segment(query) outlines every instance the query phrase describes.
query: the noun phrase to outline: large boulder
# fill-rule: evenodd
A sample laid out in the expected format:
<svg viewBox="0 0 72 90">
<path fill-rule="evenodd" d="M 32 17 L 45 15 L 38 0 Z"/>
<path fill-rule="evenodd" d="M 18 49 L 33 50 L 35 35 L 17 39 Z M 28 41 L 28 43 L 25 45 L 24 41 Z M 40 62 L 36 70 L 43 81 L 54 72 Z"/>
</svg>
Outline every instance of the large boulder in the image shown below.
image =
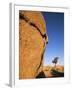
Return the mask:
<svg viewBox="0 0 72 90">
<path fill-rule="evenodd" d="M 48 41 L 48 39 L 46 33 L 46 26 L 45 21 L 41 12 L 33 11 L 26 11 L 20 10 L 19 13 L 19 79 L 24 79 L 28 78 L 26 79 L 32 78 L 36 78 L 39 73 L 42 72 L 43 68 L 43 56 L 45 49 L 46 44 Z"/>
</svg>

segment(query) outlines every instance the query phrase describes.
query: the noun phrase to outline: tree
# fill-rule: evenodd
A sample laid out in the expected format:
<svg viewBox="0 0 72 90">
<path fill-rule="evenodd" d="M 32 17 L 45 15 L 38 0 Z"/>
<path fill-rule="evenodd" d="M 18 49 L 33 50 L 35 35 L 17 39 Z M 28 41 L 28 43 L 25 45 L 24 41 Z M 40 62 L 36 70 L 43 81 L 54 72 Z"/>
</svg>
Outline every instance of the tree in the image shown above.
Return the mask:
<svg viewBox="0 0 72 90">
<path fill-rule="evenodd" d="M 58 61 L 59 57 L 55 57 L 53 61 L 51 62 L 55 64 L 55 68 Z"/>
</svg>

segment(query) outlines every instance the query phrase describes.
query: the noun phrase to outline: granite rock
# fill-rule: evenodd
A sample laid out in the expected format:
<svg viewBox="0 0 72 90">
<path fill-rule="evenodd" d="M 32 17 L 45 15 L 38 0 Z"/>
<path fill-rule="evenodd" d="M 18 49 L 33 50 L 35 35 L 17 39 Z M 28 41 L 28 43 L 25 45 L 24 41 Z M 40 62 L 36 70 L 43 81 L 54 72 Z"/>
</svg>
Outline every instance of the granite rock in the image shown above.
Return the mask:
<svg viewBox="0 0 72 90">
<path fill-rule="evenodd" d="M 35 11 L 26 11 L 20 10 L 19 13 L 19 79 L 29 79 L 36 78 L 37 75 L 41 72 L 42 72 L 43 68 L 43 63 L 44 61 L 43 62 L 44 53 L 46 45 L 47 41 L 48 43 L 48 38 L 46 34 L 46 26 L 44 18 L 41 12 Z"/>
</svg>

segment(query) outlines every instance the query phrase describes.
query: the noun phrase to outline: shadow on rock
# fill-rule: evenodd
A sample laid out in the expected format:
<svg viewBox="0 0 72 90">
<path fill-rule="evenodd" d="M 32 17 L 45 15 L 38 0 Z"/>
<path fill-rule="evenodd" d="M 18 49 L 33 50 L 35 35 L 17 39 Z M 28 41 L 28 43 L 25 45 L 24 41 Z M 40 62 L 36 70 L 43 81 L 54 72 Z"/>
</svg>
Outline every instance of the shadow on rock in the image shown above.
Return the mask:
<svg viewBox="0 0 72 90">
<path fill-rule="evenodd" d="M 60 72 L 56 70 L 52 70 L 51 73 L 53 76 L 54 77 L 64 77 L 64 72 Z"/>
<path fill-rule="evenodd" d="M 36 77 L 37 78 L 46 78 L 46 77 L 43 71 L 39 73 Z"/>
</svg>

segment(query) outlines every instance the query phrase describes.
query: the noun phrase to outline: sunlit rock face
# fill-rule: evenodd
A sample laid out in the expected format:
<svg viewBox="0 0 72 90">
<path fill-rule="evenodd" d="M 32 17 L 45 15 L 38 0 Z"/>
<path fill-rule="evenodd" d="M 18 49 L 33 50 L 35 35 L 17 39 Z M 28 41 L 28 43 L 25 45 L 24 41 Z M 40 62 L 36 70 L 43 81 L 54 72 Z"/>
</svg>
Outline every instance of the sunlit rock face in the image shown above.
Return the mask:
<svg viewBox="0 0 72 90">
<path fill-rule="evenodd" d="M 48 39 L 46 33 L 46 26 L 45 21 L 41 12 L 30 11 L 26 11 L 20 10 L 19 13 L 19 79 L 25 79 L 36 78 L 39 73 L 42 72 L 43 68 L 43 56 L 45 49 L 46 44 L 48 41 Z"/>
</svg>

